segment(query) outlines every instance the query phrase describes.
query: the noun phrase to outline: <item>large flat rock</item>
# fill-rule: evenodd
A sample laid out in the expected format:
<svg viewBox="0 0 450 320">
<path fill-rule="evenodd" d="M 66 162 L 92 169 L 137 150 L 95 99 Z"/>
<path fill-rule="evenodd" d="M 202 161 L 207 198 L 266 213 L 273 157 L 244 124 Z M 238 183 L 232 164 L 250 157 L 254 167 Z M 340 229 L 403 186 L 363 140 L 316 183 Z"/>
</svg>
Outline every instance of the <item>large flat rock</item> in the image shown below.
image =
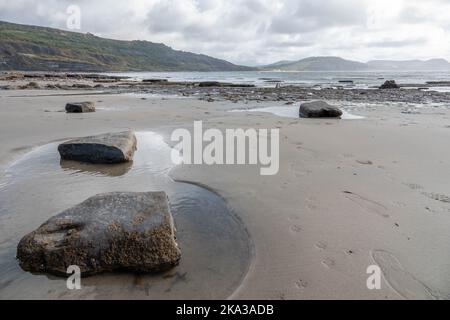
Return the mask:
<svg viewBox="0 0 450 320">
<path fill-rule="evenodd" d="M 168 199 L 165 192 L 150 192 L 146 193 L 111 193 L 97 195 L 57 215 L 46 222 L 35 231 L 25 236 L 20 242 L 17 249 L 17 255 L 21 266 L 25 271 L 66 276 L 67 267 L 73 265 L 79 266 L 83 275 L 90 275 L 103 272 L 122 271 L 143 272 L 147 273 L 164 271 L 177 265 L 180 259 L 181 254 L 176 242 L 173 220 L 169 207 Z"/>
<path fill-rule="evenodd" d="M 300 107 L 299 114 L 301 118 L 340 118 L 343 114 L 341 110 L 335 107 L 334 107 L 323 101 L 314 101 L 312 102 L 303 103 Z"/>
<path fill-rule="evenodd" d="M 71 140 L 60 145 L 59 144 L 58 150 L 63 160 L 71 160 L 83 162 L 100 164 L 103 163 L 108 164 L 132 161 L 137 144 L 137 140 L 134 133 L 130 131 L 125 132 L 115 133 L 110 133 Z"/>
<path fill-rule="evenodd" d="M 87 113 L 94 112 L 96 111 L 95 104 L 94 102 L 77 102 L 75 103 L 67 103 L 65 108 L 67 113 Z"/>
</svg>

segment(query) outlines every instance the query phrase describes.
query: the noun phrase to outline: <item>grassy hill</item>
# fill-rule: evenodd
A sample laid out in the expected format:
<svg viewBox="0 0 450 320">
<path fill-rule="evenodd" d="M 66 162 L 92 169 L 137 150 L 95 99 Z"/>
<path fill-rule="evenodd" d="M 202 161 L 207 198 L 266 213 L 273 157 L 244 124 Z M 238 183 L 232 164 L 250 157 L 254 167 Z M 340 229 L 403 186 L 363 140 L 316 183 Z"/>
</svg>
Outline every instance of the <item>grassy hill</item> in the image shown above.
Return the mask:
<svg viewBox="0 0 450 320">
<path fill-rule="evenodd" d="M 217 59 L 204 55 L 174 50 L 166 45 L 143 41 L 124 41 L 114 40 L 97 37 L 91 34 L 85 34 L 41 27 L 21 25 L 0 21 L 0 70 L 49 71 L 90 71 L 94 72 L 109 71 L 233 71 L 252 70 L 252 68 L 238 66 L 223 60 Z"/>
<path fill-rule="evenodd" d="M 259 68 L 262 70 L 277 71 L 381 71 L 445 71 L 450 70 L 450 63 L 444 59 L 433 59 L 424 61 L 420 60 L 395 61 L 391 60 L 375 60 L 364 63 L 348 60 L 338 57 L 312 57 L 296 61 L 282 61 Z"/>
</svg>

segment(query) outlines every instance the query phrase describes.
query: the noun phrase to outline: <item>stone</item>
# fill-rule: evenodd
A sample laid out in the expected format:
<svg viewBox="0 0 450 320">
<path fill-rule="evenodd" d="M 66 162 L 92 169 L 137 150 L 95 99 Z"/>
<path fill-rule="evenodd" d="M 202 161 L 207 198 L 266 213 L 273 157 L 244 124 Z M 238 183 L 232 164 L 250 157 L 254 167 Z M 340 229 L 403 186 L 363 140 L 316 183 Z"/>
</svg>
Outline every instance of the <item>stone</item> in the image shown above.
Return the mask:
<svg viewBox="0 0 450 320">
<path fill-rule="evenodd" d="M 68 141 L 59 145 L 58 150 L 62 159 L 98 164 L 110 164 L 128 162 L 133 160 L 134 153 L 137 148 L 137 140 L 135 134 L 130 131 L 125 132 L 115 133 L 109 133 L 100 135 L 81 138 Z"/>
<path fill-rule="evenodd" d="M 91 89 L 92 87 L 91 85 L 85 84 L 75 83 L 77 84 L 73 84 L 72 87 L 72 88 L 83 89 Z"/>
<path fill-rule="evenodd" d="M 40 89 L 40 85 L 36 82 L 32 81 L 25 85 L 19 87 L 20 89 L 25 90 L 30 89 L 35 90 Z"/>
<path fill-rule="evenodd" d="M 201 82 L 199 83 L 199 87 L 220 87 L 223 85 L 219 82 L 215 81 L 204 81 L 206 82 Z"/>
<path fill-rule="evenodd" d="M 94 112 L 96 111 L 94 102 L 81 102 L 77 103 L 67 103 L 65 108 L 67 113 L 85 113 Z"/>
<path fill-rule="evenodd" d="M 323 101 L 315 101 L 313 102 L 308 102 L 301 105 L 299 114 L 301 118 L 339 118 L 343 115 L 342 111 L 335 107 L 334 107 Z"/>
<path fill-rule="evenodd" d="M 17 257 L 23 270 L 36 273 L 46 273 L 65 277 L 68 266 L 77 265 L 84 276 L 106 272 L 123 271 L 150 273 L 165 271 L 174 267 L 178 264 L 181 257 L 181 253 L 176 242 L 174 225 L 166 192 L 129 193 L 117 192 L 97 195 L 51 218 L 36 230 L 22 238 L 17 249 Z"/>
<path fill-rule="evenodd" d="M 396 83 L 394 80 L 390 80 L 386 81 L 381 87 L 380 85 L 380 89 L 398 89 L 400 88 Z"/>
<path fill-rule="evenodd" d="M 155 84 L 166 83 L 169 81 L 166 79 L 145 79 L 141 81 L 144 83 L 148 83 Z"/>
<path fill-rule="evenodd" d="M 352 84 L 355 82 L 352 80 L 340 80 L 337 82 L 341 83 L 346 84 Z"/>
</svg>

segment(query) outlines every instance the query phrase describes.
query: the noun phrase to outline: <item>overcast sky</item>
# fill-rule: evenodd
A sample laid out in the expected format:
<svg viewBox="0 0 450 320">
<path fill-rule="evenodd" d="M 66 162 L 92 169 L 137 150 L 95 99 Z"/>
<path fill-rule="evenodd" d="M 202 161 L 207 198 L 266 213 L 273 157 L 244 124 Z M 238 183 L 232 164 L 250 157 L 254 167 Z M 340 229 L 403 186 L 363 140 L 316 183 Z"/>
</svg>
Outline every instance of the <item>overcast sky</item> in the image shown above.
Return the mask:
<svg viewBox="0 0 450 320">
<path fill-rule="evenodd" d="M 78 5 L 81 10 L 81 32 L 90 32 L 103 37 L 131 40 L 138 39 L 164 43 L 176 49 L 206 54 L 241 64 L 264 64 L 282 60 L 298 60 L 308 56 L 331 55 L 362 61 L 374 59 L 450 58 L 450 0 L 165 0 L 71 0 L 0 0 L 0 20 L 67 29 L 67 8 L 71 5 Z"/>
</svg>

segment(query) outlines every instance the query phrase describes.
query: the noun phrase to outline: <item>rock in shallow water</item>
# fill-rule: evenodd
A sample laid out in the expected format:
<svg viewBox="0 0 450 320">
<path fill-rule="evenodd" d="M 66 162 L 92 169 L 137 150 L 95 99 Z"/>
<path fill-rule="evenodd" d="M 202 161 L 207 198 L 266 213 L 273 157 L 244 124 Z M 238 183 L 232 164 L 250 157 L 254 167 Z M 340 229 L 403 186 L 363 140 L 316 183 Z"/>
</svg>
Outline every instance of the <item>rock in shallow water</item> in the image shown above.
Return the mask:
<svg viewBox="0 0 450 320">
<path fill-rule="evenodd" d="M 181 254 L 176 242 L 173 220 L 169 207 L 167 196 L 165 192 L 150 192 L 146 193 L 112 193 L 97 195 L 76 206 L 69 209 L 50 219 L 35 231 L 25 236 L 18 245 L 17 254 L 21 266 L 25 271 L 65 276 L 68 267 L 72 265 L 79 266 L 83 275 L 90 275 L 103 272 L 120 271 L 145 272 L 160 272 L 176 266 L 180 260 Z"/>
<path fill-rule="evenodd" d="M 303 118 L 338 118 L 342 116 L 342 111 L 335 107 L 334 107 L 323 101 L 315 101 L 311 102 L 303 103 L 300 108 L 300 117 Z"/>
<path fill-rule="evenodd" d="M 394 80 L 389 80 L 384 83 L 384 84 L 380 86 L 380 89 L 398 89 L 400 88 L 399 84 L 398 86 Z"/>
<path fill-rule="evenodd" d="M 134 133 L 130 131 L 126 132 L 116 133 L 110 133 L 82 138 L 72 140 L 59 145 L 58 150 L 63 160 L 71 160 L 90 163 L 103 164 L 121 163 L 125 162 L 132 161 L 137 144 L 137 140 Z"/>
<path fill-rule="evenodd" d="M 67 103 L 65 108 L 67 113 L 85 113 L 94 112 L 96 111 L 94 102 L 82 102 L 78 103 Z"/>
</svg>

